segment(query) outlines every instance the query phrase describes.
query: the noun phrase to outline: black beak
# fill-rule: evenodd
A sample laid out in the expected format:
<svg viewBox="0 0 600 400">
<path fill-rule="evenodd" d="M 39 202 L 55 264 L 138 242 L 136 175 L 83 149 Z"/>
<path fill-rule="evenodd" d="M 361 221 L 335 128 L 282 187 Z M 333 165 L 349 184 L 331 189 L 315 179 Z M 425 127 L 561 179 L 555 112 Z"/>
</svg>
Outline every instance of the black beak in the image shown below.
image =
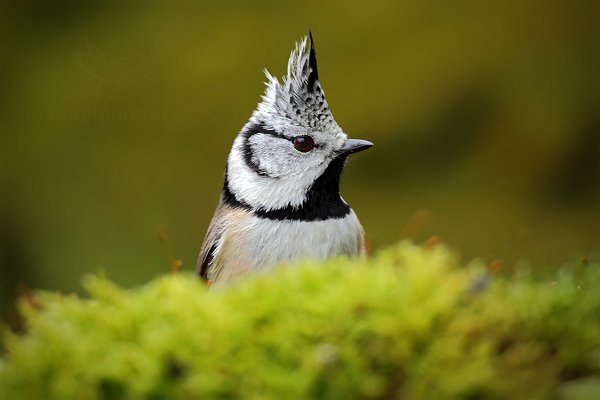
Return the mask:
<svg viewBox="0 0 600 400">
<path fill-rule="evenodd" d="M 344 145 L 340 151 L 341 154 L 347 155 L 359 152 L 367 149 L 373 146 L 373 143 L 365 140 L 355 139 L 347 139 L 344 144 Z"/>
</svg>

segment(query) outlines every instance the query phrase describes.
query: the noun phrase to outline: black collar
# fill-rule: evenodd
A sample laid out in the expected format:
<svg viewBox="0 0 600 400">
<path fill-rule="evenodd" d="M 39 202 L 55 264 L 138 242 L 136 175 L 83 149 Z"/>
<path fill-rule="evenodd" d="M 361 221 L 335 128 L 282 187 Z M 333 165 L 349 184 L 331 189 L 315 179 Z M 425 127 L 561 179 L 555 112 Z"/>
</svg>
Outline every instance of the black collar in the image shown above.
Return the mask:
<svg viewBox="0 0 600 400">
<path fill-rule="evenodd" d="M 350 213 L 350 207 L 341 198 L 339 192 L 339 185 L 341 173 L 344 165 L 345 159 L 343 155 L 332 160 L 327 168 L 319 178 L 318 177 L 308 191 L 306 199 L 300 206 L 293 206 L 289 205 L 283 208 L 272 210 L 266 210 L 259 208 L 254 208 L 248 204 L 238 199 L 230 190 L 227 173 L 225 175 L 225 180 L 223 190 L 223 202 L 231 207 L 240 208 L 250 211 L 259 218 L 274 220 L 309 221 L 318 221 L 343 218 Z"/>
</svg>

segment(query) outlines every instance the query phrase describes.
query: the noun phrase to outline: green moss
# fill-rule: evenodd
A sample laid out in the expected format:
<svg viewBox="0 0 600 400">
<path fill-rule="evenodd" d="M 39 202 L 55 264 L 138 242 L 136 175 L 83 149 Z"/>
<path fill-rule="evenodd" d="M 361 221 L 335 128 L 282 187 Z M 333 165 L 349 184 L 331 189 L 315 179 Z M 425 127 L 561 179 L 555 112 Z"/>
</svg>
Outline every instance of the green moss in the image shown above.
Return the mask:
<svg viewBox="0 0 600 400">
<path fill-rule="evenodd" d="M 208 290 L 189 274 L 163 276 L 133 291 L 120 288 L 104 278 L 89 277 L 84 281 L 91 298 L 83 299 L 42 292 L 35 297 L 41 307 L 23 306 L 29 332 L 22 336 L 6 334 L 7 355 L 0 362 L 0 399 L 236 398 L 255 399 L 445 398 L 577 398 L 600 395 L 600 266 L 581 267 L 579 272 L 562 269 L 553 281 L 538 281 L 523 273 L 513 277 L 490 277 L 480 262 L 461 265 L 457 257 L 443 245 L 429 250 L 403 242 L 365 262 L 336 259 L 323 264 L 288 268 L 223 289 Z"/>
</svg>

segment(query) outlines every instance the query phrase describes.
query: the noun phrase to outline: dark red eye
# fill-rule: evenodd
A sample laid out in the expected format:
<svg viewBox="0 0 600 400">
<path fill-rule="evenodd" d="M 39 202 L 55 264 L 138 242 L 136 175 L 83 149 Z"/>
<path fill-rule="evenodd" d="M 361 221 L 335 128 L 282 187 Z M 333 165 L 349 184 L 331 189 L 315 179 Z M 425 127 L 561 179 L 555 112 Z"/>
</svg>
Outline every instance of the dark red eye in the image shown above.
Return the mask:
<svg viewBox="0 0 600 400">
<path fill-rule="evenodd" d="M 314 147 L 315 146 L 314 141 L 311 136 L 305 135 L 302 136 L 294 137 L 293 142 L 295 149 L 301 152 L 305 153 L 311 151 Z"/>
</svg>

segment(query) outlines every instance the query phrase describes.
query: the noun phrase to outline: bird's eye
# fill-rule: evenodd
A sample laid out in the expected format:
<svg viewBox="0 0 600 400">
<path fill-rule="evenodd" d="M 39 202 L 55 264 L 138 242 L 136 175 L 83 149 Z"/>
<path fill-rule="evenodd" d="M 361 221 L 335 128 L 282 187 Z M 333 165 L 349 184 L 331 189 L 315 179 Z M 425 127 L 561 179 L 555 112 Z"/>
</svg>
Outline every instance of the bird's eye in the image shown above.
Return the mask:
<svg viewBox="0 0 600 400">
<path fill-rule="evenodd" d="M 295 149 L 301 152 L 305 153 L 311 151 L 315 146 L 314 141 L 311 136 L 305 135 L 301 136 L 298 136 L 293 139 L 293 142 Z"/>
</svg>

